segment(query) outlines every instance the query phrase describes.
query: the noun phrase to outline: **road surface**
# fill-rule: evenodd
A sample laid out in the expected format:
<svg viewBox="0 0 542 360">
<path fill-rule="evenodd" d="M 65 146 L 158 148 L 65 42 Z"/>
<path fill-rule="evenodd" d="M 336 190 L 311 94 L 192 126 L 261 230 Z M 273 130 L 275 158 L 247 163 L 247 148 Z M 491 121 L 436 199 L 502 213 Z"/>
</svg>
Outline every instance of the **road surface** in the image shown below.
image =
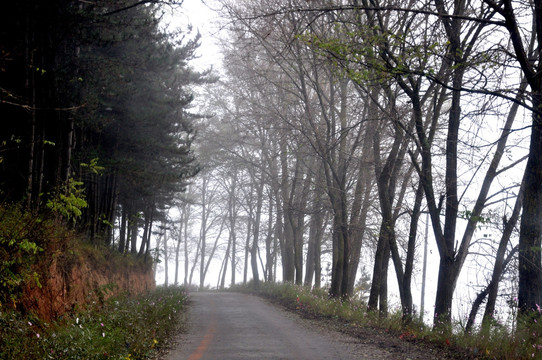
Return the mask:
<svg viewBox="0 0 542 360">
<path fill-rule="evenodd" d="M 201 292 L 191 294 L 192 300 L 188 333 L 180 335 L 177 346 L 166 355 L 165 360 L 212 360 L 263 359 L 321 360 L 330 359 L 336 360 L 363 359 L 426 359 L 415 349 L 406 350 L 392 346 L 388 349 L 386 344 L 369 342 L 334 331 L 312 325 L 307 321 L 260 298 L 246 294 Z M 434 354 L 430 358 L 434 360 Z"/>
</svg>

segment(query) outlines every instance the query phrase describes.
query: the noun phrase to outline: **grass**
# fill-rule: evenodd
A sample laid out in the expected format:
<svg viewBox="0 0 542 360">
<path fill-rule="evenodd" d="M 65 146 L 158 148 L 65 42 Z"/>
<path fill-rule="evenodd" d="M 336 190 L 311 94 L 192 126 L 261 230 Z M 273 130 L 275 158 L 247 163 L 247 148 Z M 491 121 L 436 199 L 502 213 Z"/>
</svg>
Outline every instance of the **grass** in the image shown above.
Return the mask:
<svg viewBox="0 0 542 360">
<path fill-rule="evenodd" d="M 453 333 L 440 333 L 415 319 L 406 325 L 402 320 L 399 308 L 386 317 L 366 312 L 366 304 L 359 300 L 341 301 L 337 299 L 330 299 L 326 291 L 321 289 L 315 289 L 284 283 L 277 284 L 265 283 L 260 285 L 259 290 L 255 291 L 252 286 L 236 286 L 231 290 L 249 292 L 269 298 L 306 317 L 327 319 L 350 325 L 342 329 L 367 327 L 380 329 L 405 341 L 415 342 L 424 345 L 441 348 L 451 356 L 460 359 L 486 359 L 519 360 L 535 359 L 542 360 L 542 309 L 523 321 L 523 326 L 513 330 L 511 324 L 515 323 L 515 318 L 510 318 L 510 324 L 496 324 L 488 331 L 477 328 L 466 334 L 458 323 Z"/>
<path fill-rule="evenodd" d="M 384 319 L 376 314 L 366 312 L 366 304 L 362 301 L 358 299 L 351 299 L 347 301 L 342 301 L 339 299 L 329 298 L 328 293 L 325 289 L 312 289 L 302 286 L 285 283 L 271 284 L 273 283 L 263 283 L 260 287 L 256 294 L 264 296 L 278 302 L 291 309 L 294 309 L 309 317 L 321 317 L 329 319 L 333 319 L 359 326 L 371 326 L 380 325 L 387 328 L 390 331 L 399 331 L 403 329 L 402 324 L 400 312 L 394 312 Z M 238 287 L 233 288 L 238 291 L 246 291 L 253 292 L 251 286 L 244 287 L 239 285 Z"/>
<path fill-rule="evenodd" d="M 183 329 L 182 314 L 189 295 L 181 288 L 164 288 L 160 287 L 144 296 L 134 297 L 123 296 L 107 300 L 104 304 L 91 306 L 85 309 L 81 309 L 63 317 L 52 323 L 45 323 L 35 318 L 12 311 L 0 311 L 0 358 L 19 359 L 148 359 L 158 354 L 160 350 L 166 348 L 173 334 Z"/>
</svg>

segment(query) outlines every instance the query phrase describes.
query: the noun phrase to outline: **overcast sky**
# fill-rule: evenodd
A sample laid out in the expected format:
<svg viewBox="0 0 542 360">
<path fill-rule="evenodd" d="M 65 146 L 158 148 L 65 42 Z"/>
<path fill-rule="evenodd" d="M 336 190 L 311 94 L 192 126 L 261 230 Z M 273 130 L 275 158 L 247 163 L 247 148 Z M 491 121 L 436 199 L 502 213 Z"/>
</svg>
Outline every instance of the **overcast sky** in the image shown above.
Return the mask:
<svg viewBox="0 0 542 360">
<path fill-rule="evenodd" d="M 195 31 L 199 31 L 202 36 L 200 48 L 198 50 L 199 59 L 197 59 L 193 65 L 200 69 L 205 69 L 211 66 L 216 69 L 220 67 L 220 60 L 221 58 L 219 49 L 217 45 L 218 36 L 217 15 L 213 9 L 218 9 L 214 0 L 185 0 L 181 9 L 174 10 L 172 24 L 178 24 L 184 28 L 187 24 L 191 24 Z"/>
</svg>

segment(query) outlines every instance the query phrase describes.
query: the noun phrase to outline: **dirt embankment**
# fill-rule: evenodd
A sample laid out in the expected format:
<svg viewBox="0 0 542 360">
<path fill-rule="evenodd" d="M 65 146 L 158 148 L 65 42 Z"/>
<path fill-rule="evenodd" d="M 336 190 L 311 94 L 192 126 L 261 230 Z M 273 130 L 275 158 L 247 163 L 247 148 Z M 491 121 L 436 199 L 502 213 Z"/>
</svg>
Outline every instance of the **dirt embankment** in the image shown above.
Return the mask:
<svg viewBox="0 0 542 360">
<path fill-rule="evenodd" d="M 38 268 L 39 280 L 41 287 L 34 285 L 27 286 L 19 306 L 26 311 L 34 314 L 45 321 L 57 318 L 66 312 L 78 307 L 100 302 L 119 293 L 126 293 L 134 295 L 153 289 L 155 285 L 152 268 L 150 262 L 146 264 L 142 261 L 121 256 L 112 252 L 89 248 L 82 248 L 64 247 L 60 249 L 48 250 Z"/>
</svg>

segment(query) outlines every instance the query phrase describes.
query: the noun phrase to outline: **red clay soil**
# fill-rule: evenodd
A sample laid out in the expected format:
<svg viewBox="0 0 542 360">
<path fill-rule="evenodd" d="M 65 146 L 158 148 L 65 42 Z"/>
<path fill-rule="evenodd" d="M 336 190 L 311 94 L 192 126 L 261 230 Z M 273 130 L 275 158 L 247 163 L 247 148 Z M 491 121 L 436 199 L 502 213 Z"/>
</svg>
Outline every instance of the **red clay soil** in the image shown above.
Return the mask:
<svg viewBox="0 0 542 360">
<path fill-rule="evenodd" d="M 56 318 L 78 306 L 101 301 L 120 293 L 127 293 L 133 295 L 143 293 L 154 288 L 155 284 L 152 267 L 139 262 L 122 261 L 110 254 L 100 254 L 99 252 L 79 251 L 77 255 L 65 248 L 53 251 L 43 256 L 39 269 L 41 287 L 34 285 L 25 287 L 23 298 L 18 305 L 19 310 L 34 314 L 46 322 Z"/>
</svg>

